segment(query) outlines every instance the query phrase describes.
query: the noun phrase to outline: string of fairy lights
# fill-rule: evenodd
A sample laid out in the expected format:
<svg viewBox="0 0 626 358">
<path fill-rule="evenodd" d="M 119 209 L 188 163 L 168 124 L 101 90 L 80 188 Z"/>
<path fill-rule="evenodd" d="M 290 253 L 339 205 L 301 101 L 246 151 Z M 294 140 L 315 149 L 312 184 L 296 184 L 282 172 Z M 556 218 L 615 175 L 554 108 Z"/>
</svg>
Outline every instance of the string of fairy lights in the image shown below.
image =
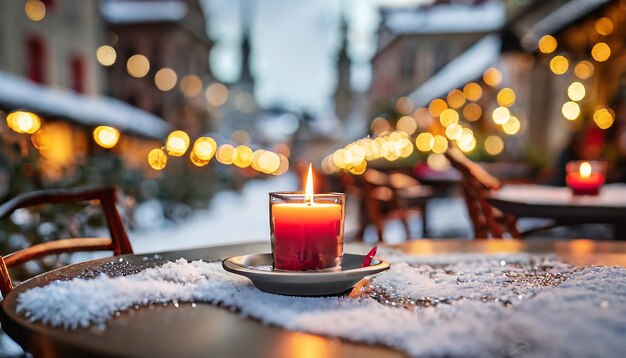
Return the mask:
<svg viewBox="0 0 626 358">
<path fill-rule="evenodd" d="M 443 98 L 434 98 L 427 107 L 415 109 L 413 101 L 407 97 L 400 97 L 395 104 L 395 110 L 402 115 L 394 123 L 383 117 L 378 117 L 373 120 L 370 126 L 373 136 L 349 144 L 325 157 L 322 162 L 322 169 L 329 174 L 344 170 L 359 176 L 365 171 L 369 161 L 383 158 L 388 161 L 394 161 L 411 156 L 416 149 L 427 155 L 427 164 L 434 169 L 445 169 L 448 163 L 443 155 L 452 141 L 464 152 L 472 152 L 478 144 L 472 125 L 483 117 L 484 108 L 478 103 L 483 96 L 484 87 L 476 82 L 469 82 L 460 89 L 453 89 Z M 516 94 L 512 88 L 506 87 L 498 90 L 496 98 L 498 105 L 492 112 L 493 123 L 506 135 L 516 135 L 521 130 L 521 121 L 511 113 L 511 108 L 516 102 Z M 505 143 L 500 135 L 490 135 L 484 139 L 484 148 L 487 153 L 494 156 L 502 152 Z M 496 88 L 502 84 L 502 72 L 493 66 L 485 71 L 482 79 L 485 86 Z"/>
<path fill-rule="evenodd" d="M 196 139 L 189 151 L 189 158 L 192 164 L 199 167 L 207 166 L 214 157 L 222 165 L 233 165 L 242 169 L 251 168 L 262 174 L 281 175 L 289 169 L 288 148 L 278 152 L 262 149 L 255 150 L 244 144 L 236 146 L 228 143 L 220 145 L 211 137 L 204 136 Z M 154 75 L 154 84 L 157 89 L 164 92 L 172 91 L 177 85 L 184 96 L 190 98 L 198 97 L 203 91 L 208 105 L 215 108 L 225 105 L 229 98 L 229 89 L 223 84 L 218 82 L 209 83 L 205 88 L 202 80 L 197 74 L 188 74 L 181 77 L 171 68 L 164 67 L 157 70 Z M 148 165 L 155 170 L 164 170 L 168 163 L 168 158 L 185 156 L 190 146 L 190 136 L 185 132 L 178 129 L 169 134 L 162 147 L 152 149 L 147 156 Z M 36 113 L 23 111 L 15 111 L 8 114 L 7 123 L 9 128 L 20 134 L 31 134 L 31 141 L 36 148 L 43 152 L 49 145 L 49 140 L 42 129 L 43 121 Z M 116 127 L 102 125 L 95 128 L 92 133 L 94 141 L 103 148 L 108 149 L 115 148 L 122 134 Z M 139 79 L 145 77 L 150 73 L 151 61 L 144 54 L 134 54 L 126 60 L 126 70 L 129 76 Z M 119 59 L 115 48 L 110 45 L 102 45 L 96 50 L 95 57 L 99 64 L 105 67 L 113 66 Z M 40 0 L 27 0 L 24 10 L 27 17 L 34 22 L 42 21 L 46 15 L 46 5 Z M 233 132 L 233 140 L 249 142 L 249 134 L 242 130 Z M 238 98 L 237 103 L 246 103 Z"/>
<path fill-rule="evenodd" d="M 355 141 L 333 152 L 322 160 L 322 169 L 329 174 L 344 171 L 359 175 L 365 172 L 369 161 L 383 158 L 388 161 L 393 161 L 410 156 L 415 149 L 427 155 L 427 164 L 434 169 L 446 169 L 449 164 L 443 155 L 452 141 L 465 153 L 474 151 L 479 144 L 471 126 L 482 118 L 485 110 L 478 102 L 487 88 L 497 89 L 496 101 L 498 106 L 491 111 L 491 126 L 495 126 L 502 134 L 492 134 L 485 137 L 482 145 L 487 155 L 498 156 L 505 148 L 505 137 L 518 135 L 523 128 L 523 122 L 511 113 L 517 99 L 515 91 L 508 87 L 499 89 L 504 77 L 499 69 L 492 67 L 483 72 L 482 85 L 476 82 L 468 83 L 460 89 L 454 89 L 448 93 L 446 97 L 433 99 L 426 108 L 419 108 L 414 111 L 414 104 L 410 98 L 402 97 L 396 101 L 395 109 L 402 115 L 394 122 L 380 116 L 372 120 L 370 128 L 373 136 Z M 606 62 L 612 55 L 611 43 L 620 46 L 619 39 L 611 38 L 615 33 L 615 21 L 609 16 L 602 16 L 593 20 L 593 32 L 589 34 L 591 40 L 590 51 L 571 66 L 566 52 L 558 53 L 558 41 L 553 35 L 546 35 L 540 38 L 537 44 L 539 52 L 545 55 L 553 55 L 548 62 L 551 72 L 557 76 L 566 75 L 571 68 L 576 79 L 567 86 L 567 101 L 561 105 L 561 113 L 566 120 L 575 121 L 581 118 L 583 112 L 580 105 L 593 105 L 592 99 L 586 104 L 588 83 L 594 74 L 596 64 Z M 611 127 L 615 121 L 615 112 L 610 108 L 601 105 L 594 108 L 591 117 L 598 128 L 605 130 Z M 415 144 L 413 149 L 412 138 Z"/>
</svg>

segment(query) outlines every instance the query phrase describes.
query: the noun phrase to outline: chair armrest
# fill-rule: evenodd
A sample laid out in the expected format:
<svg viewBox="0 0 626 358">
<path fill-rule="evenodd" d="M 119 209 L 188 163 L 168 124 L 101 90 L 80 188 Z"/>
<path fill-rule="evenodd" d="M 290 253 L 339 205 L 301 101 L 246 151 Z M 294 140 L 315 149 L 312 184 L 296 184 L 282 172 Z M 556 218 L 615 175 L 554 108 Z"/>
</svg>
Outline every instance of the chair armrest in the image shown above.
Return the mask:
<svg viewBox="0 0 626 358">
<path fill-rule="evenodd" d="M 0 206 L 0 219 L 5 218 L 11 214 L 17 209 L 45 204 L 55 204 L 94 200 L 96 199 L 101 200 L 108 197 L 115 198 L 115 187 L 87 187 L 85 188 L 52 189 L 30 192 L 21 194 L 8 201 Z"/>
</svg>

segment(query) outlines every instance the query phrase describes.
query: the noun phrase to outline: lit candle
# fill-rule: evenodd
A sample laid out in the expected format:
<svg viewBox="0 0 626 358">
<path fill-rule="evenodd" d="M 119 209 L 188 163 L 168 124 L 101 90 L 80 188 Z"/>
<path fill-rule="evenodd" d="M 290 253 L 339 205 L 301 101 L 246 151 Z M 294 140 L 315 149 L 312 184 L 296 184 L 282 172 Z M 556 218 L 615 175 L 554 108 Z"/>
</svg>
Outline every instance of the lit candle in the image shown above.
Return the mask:
<svg viewBox="0 0 626 358">
<path fill-rule="evenodd" d="M 274 269 L 303 271 L 312 270 L 332 270 L 340 269 L 343 255 L 343 242 L 344 208 L 345 194 L 338 193 L 314 194 L 313 189 L 313 177 L 310 165 L 304 193 L 270 193 L 270 220 L 272 240 L 272 249 L 274 261 Z"/>
<path fill-rule="evenodd" d="M 591 163 L 587 162 L 581 162 L 577 171 L 573 170 L 567 174 L 566 180 L 567 184 L 572 190 L 574 195 L 598 195 L 600 187 L 604 184 L 605 178 L 602 172 L 594 172 Z"/>
</svg>

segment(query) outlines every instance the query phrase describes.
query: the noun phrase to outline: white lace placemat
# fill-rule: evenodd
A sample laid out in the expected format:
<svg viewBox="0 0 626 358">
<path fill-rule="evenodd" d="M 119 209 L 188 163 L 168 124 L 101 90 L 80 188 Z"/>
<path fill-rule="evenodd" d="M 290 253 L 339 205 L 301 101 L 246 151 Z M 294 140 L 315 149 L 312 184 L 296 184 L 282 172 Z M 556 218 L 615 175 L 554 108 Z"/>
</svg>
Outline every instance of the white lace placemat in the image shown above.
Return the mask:
<svg viewBox="0 0 626 358">
<path fill-rule="evenodd" d="M 626 269 L 619 267 L 574 267 L 550 257 L 523 255 L 456 255 L 433 258 L 417 258 L 385 250 L 380 255 L 395 262 L 389 271 L 375 277 L 359 297 L 298 298 L 264 293 L 253 287 L 248 279 L 225 272 L 219 262 L 188 261 L 181 259 L 126 276 L 114 277 L 94 272 L 84 278 L 53 282 L 43 287 L 30 289 L 19 296 L 17 310 L 34 321 L 71 329 L 93 325 L 105 325 L 116 313 L 135 306 L 156 303 L 201 302 L 224 305 L 263 322 L 288 329 L 392 347 L 413 356 L 456 356 L 626 357 Z"/>
</svg>

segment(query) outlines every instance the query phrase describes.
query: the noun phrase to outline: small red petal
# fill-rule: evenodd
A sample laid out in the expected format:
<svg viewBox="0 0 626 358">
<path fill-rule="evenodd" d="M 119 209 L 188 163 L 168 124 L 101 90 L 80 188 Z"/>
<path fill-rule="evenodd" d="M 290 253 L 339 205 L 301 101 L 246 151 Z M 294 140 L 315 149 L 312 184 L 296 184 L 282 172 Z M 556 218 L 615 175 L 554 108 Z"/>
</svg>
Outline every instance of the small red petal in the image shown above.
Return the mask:
<svg viewBox="0 0 626 358">
<path fill-rule="evenodd" d="M 371 262 L 373 258 L 376 254 L 377 250 L 377 246 L 375 246 L 369 251 L 365 258 L 361 267 L 366 267 L 371 265 Z"/>
</svg>

